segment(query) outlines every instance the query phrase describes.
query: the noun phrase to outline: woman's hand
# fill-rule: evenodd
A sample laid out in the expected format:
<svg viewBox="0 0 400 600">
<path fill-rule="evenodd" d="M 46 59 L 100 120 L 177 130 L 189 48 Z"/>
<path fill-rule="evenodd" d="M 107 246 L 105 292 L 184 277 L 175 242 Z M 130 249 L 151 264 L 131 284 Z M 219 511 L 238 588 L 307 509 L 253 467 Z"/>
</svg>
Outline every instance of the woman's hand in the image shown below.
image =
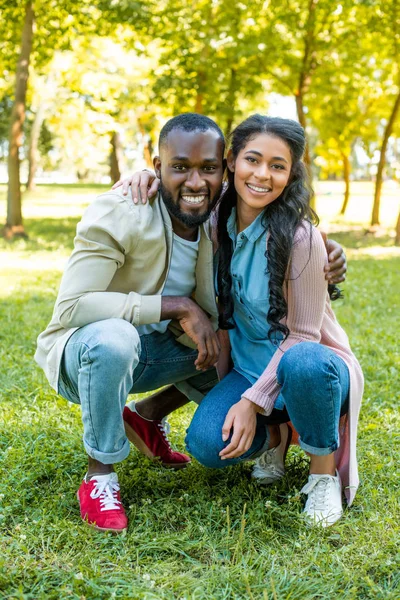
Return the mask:
<svg viewBox="0 0 400 600">
<path fill-rule="evenodd" d="M 122 194 L 127 196 L 129 187 L 130 185 L 132 189 L 132 196 L 134 204 L 138 203 L 139 198 L 143 204 L 146 204 L 148 198 L 155 196 L 159 188 L 159 184 L 160 182 L 153 171 L 147 170 L 143 170 L 141 171 L 137 171 L 131 176 L 117 182 L 112 186 L 112 190 L 122 186 Z"/>
<path fill-rule="evenodd" d="M 222 460 L 239 457 L 246 452 L 250 448 L 254 438 L 256 429 L 256 415 L 261 409 L 254 403 L 243 397 L 239 402 L 232 406 L 227 415 L 222 430 L 222 438 L 224 442 L 228 439 L 232 428 L 233 430 L 231 440 L 227 447 L 222 450 L 219 455 Z"/>
</svg>

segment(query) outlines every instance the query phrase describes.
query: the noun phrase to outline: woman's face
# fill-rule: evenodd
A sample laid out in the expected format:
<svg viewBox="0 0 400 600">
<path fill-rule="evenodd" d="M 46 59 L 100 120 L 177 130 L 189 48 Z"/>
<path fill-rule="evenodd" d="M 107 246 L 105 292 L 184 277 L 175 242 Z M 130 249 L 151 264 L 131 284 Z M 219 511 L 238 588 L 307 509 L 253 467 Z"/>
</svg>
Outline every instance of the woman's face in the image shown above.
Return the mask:
<svg viewBox="0 0 400 600">
<path fill-rule="evenodd" d="M 230 150 L 227 159 L 229 171 L 234 172 L 234 183 L 238 198 L 238 208 L 241 203 L 258 213 L 262 211 L 266 206 L 278 198 L 286 186 L 290 177 L 292 162 L 289 146 L 282 139 L 263 133 L 251 139 L 239 153 L 235 161 Z"/>
</svg>

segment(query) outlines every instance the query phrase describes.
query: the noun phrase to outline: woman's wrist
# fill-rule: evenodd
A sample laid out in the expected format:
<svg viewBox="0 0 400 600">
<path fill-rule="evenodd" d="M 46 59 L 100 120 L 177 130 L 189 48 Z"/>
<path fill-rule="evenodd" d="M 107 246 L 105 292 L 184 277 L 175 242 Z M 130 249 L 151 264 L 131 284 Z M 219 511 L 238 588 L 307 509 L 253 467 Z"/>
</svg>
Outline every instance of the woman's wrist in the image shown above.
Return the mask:
<svg viewBox="0 0 400 600">
<path fill-rule="evenodd" d="M 247 409 L 252 410 L 256 413 L 258 413 L 262 412 L 263 408 L 259 406 L 250 400 L 243 396 L 242 396 L 240 401 Z"/>
</svg>

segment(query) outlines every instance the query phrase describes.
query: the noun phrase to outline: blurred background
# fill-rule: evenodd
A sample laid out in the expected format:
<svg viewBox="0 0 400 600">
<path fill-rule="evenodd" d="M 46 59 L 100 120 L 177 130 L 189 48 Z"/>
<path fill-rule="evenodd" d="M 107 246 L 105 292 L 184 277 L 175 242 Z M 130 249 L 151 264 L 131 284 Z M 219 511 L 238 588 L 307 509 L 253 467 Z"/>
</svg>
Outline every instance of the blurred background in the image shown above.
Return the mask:
<svg viewBox="0 0 400 600">
<path fill-rule="evenodd" d="M 399 197 L 400 161 L 400 8 L 397 0 L 358 0 L 335 2 L 330 0 L 240 1 L 124 0 L 2 1 L 0 17 L 0 217 L 6 225 L 3 233 L 9 238 L 27 233 L 22 220 L 41 212 L 29 193 L 44 185 L 43 194 L 58 197 L 54 204 L 64 204 L 62 190 L 72 185 L 101 184 L 108 187 L 122 175 L 152 164 L 160 128 L 167 119 L 180 112 L 193 111 L 213 117 L 227 135 L 241 119 L 255 112 L 298 119 L 308 133 L 308 150 L 305 158 L 313 175 L 317 206 L 324 223 L 331 223 L 338 217 L 376 232 L 380 225 L 391 229 L 391 234 L 400 244 Z M 51 184 L 64 187 L 48 191 Z M 22 210 L 22 193 L 27 200 Z"/>
<path fill-rule="evenodd" d="M 400 0 L 264 0 L 62 0 L 0 0 L 0 472 L 0 598 L 20 600 L 211 600 L 316 600 L 400 600 L 398 465 L 400 461 L 400 349 L 398 345 L 400 249 Z M 313 177 L 316 207 L 325 231 L 344 246 L 349 264 L 343 299 L 333 306 L 363 367 L 366 384 L 359 428 L 358 453 L 362 486 L 354 504 L 337 527 L 325 534 L 303 526 L 299 490 L 307 475 L 307 459 L 294 449 L 289 452 L 287 476 L 275 486 L 260 488 L 250 481 L 250 465 L 214 472 L 196 464 L 179 476 L 161 469 L 134 452 L 118 469 L 131 524 L 127 536 L 100 536 L 81 525 L 74 493 L 85 469 L 80 409 L 55 394 L 33 361 L 37 337 L 50 320 L 64 266 L 71 252 L 76 226 L 86 205 L 122 175 L 149 165 L 157 149 L 158 132 L 168 118 L 185 111 L 195 111 L 213 117 L 227 134 L 244 118 L 255 112 L 298 119 L 307 130 L 308 144 L 307 162 Z M 171 439 L 180 451 L 195 407 L 190 405 L 171 415 Z"/>
</svg>

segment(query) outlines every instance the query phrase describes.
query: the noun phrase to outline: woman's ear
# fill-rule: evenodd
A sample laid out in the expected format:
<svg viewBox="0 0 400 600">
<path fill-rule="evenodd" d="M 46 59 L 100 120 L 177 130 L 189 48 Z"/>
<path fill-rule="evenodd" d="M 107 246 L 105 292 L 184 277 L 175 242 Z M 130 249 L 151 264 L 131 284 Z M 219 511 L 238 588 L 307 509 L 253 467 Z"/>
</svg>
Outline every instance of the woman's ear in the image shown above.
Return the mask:
<svg viewBox="0 0 400 600">
<path fill-rule="evenodd" d="M 235 168 L 235 161 L 232 150 L 230 149 L 229 148 L 227 155 L 227 160 L 226 158 L 227 164 L 227 168 L 228 166 L 229 171 L 234 172 Z"/>
</svg>

